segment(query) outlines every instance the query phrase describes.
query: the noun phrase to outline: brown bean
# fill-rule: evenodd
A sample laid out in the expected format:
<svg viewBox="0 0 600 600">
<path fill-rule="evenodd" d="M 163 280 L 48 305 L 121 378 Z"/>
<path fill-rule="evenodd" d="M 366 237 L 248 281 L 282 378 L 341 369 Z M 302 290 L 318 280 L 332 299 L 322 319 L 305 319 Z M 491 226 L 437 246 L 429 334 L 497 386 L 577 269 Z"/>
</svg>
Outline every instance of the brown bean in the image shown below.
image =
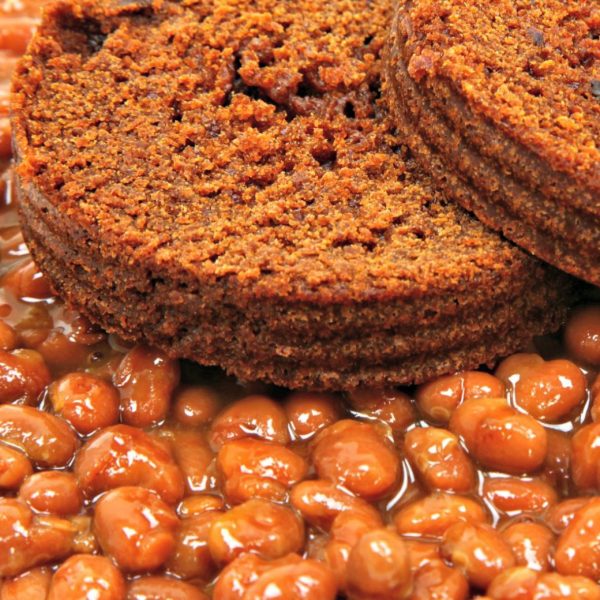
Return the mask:
<svg viewBox="0 0 600 600">
<path fill-rule="evenodd" d="M 54 471 L 42 471 L 34 474 L 26 480 L 19 490 L 19 498 L 26 502 L 36 511 L 54 514 L 58 516 L 65 516 L 75 514 L 81 510 L 83 503 L 83 498 L 74 475 L 68 472 Z"/>
<path fill-rule="evenodd" d="M 302 522 L 289 508 L 256 498 L 235 507 L 218 517 L 212 524 L 209 536 L 209 548 L 214 561 L 220 565 L 228 563 L 244 552 L 255 552 L 266 558 L 274 559 L 301 550 L 304 544 L 304 527 Z"/>
<path fill-rule="evenodd" d="M 308 559 L 293 565 L 284 565 L 272 568 L 261 576 L 256 582 L 249 586 L 244 595 L 244 600 L 263 600 L 267 598 L 271 600 L 334 600 L 337 596 L 337 586 L 334 576 L 326 566 L 319 562 Z"/>
<path fill-rule="evenodd" d="M 525 474 L 539 469 L 545 460 L 547 449 L 547 436 L 543 427 L 531 416 L 519 413 L 510 407 L 504 398 L 489 398 L 465 401 L 454 413 L 450 421 L 450 430 L 462 437 L 471 455 L 484 467 L 511 474 Z"/>
<path fill-rule="evenodd" d="M 98 377 L 86 373 L 74 372 L 64 376 L 49 387 L 50 398 L 54 411 L 59 414 L 75 428 L 80 434 L 87 435 L 97 430 L 118 423 L 120 399 L 116 388 Z"/>
<path fill-rule="evenodd" d="M 125 355 L 112 381 L 120 391 L 122 402 L 123 418 L 125 423 L 138 427 L 147 427 L 159 423 L 165 419 L 169 410 L 172 395 L 179 382 L 180 374 L 178 362 L 171 359 L 161 352 L 141 346 L 136 346 Z"/>
<path fill-rule="evenodd" d="M 13 327 L 12 327 L 2 319 L 0 319 L 0 351 L 9 352 L 13 350 L 17 347 L 18 343 L 18 336 L 16 332 Z"/>
<path fill-rule="evenodd" d="M 348 563 L 347 585 L 349 598 L 380 600 L 392 598 L 406 598 L 412 587 L 412 580 L 408 550 L 402 539 L 391 531 L 383 529 L 378 529 L 362 536 L 351 552 Z"/>
<path fill-rule="evenodd" d="M 33 350 L 16 350 L 12 352 L 7 352 L 0 350 L 0 403 L 4 403 L 20 401 L 32 404 L 36 401 L 45 388 L 51 382 L 51 375 L 41 355 Z"/>
<path fill-rule="evenodd" d="M 67 465 L 72 458 L 79 444 L 76 435 L 63 419 L 28 406 L 2 405 L 0 409 L 0 440 L 23 450 L 29 459 L 38 465 L 44 467 L 61 467 Z"/>
<path fill-rule="evenodd" d="M 68 521 L 52 517 L 40 516 L 35 516 L 27 505 L 19 500 L 7 498 L 0 498 L 0 577 L 9 577 L 18 575 L 31 568 L 47 562 L 59 560 L 70 554 L 74 533 L 74 529 Z"/>
<path fill-rule="evenodd" d="M 179 522 L 175 513 L 155 492 L 139 487 L 120 487 L 110 491 L 100 498 L 95 507 L 94 529 L 99 543 L 104 553 L 113 559 L 123 571 L 134 573 L 152 571 L 164 565 L 174 552 L 176 544 L 176 530 Z"/>
<path fill-rule="evenodd" d="M 402 473 L 399 457 L 395 450 L 374 425 L 350 420 L 342 420 L 323 430 L 315 438 L 312 450 L 313 463 L 319 477 L 331 481 L 368 500 L 374 500 L 382 497 L 389 493 L 399 484 Z"/>
<path fill-rule="evenodd" d="M 556 533 L 560 533 L 571 523 L 579 509 L 587 505 L 590 500 L 590 497 L 573 497 L 559 503 L 552 507 L 547 513 L 546 520 L 551 529 Z"/>
<path fill-rule="evenodd" d="M 298 511 L 307 522 L 324 530 L 329 531 L 338 515 L 343 512 L 350 511 L 363 514 L 369 513 L 374 520 L 380 518 L 376 508 L 364 500 L 339 489 L 330 482 L 322 480 L 308 480 L 300 483 L 293 488 L 290 497 L 290 503 Z"/>
<path fill-rule="evenodd" d="M 215 419 L 212 423 L 210 441 L 212 447 L 217 451 L 225 442 L 247 437 L 252 437 L 275 442 L 285 445 L 290 441 L 286 414 L 281 406 L 266 396 L 254 395 L 239 400 L 225 408 Z"/>
<path fill-rule="evenodd" d="M 199 494 L 201 495 L 187 496 L 179 505 L 177 511 L 180 518 L 185 519 L 201 514 L 208 511 L 221 511 L 225 506 L 225 502 L 221 497 L 205 494 Z"/>
<path fill-rule="evenodd" d="M 0 488 L 9 489 L 17 489 L 25 479 L 32 473 L 33 469 L 30 461 L 22 452 L 0 443 Z"/>
<path fill-rule="evenodd" d="M 559 536 L 555 554 L 556 571 L 564 575 L 582 575 L 594 580 L 600 579 L 600 498 L 595 497 L 577 511 L 569 524 Z"/>
<path fill-rule="evenodd" d="M 46 567 L 38 567 L 13 578 L 6 579 L 2 585 L 0 591 L 0 600 L 47 600 L 47 596 L 49 589 L 52 576 L 52 571 Z"/>
<path fill-rule="evenodd" d="M 594 492 L 600 485 L 600 423 L 594 423 L 585 426 L 578 430 L 572 438 L 571 471 L 573 482 L 579 491 L 584 492 L 589 490 Z"/>
<path fill-rule="evenodd" d="M 475 470 L 469 458 L 461 447 L 458 438 L 450 432 L 444 429 L 428 427 L 426 428 L 415 428 L 407 433 L 404 440 L 405 453 L 411 464 L 428 489 L 436 489 L 459 492 L 467 492 L 475 486 Z"/>
<path fill-rule="evenodd" d="M 497 368 L 495 374 L 497 378 L 504 382 L 507 387 L 512 389 L 528 371 L 537 367 L 544 363 L 544 359 L 539 354 L 529 353 L 517 353 L 508 357 L 501 362 Z"/>
<path fill-rule="evenodd" d="M 233 504 L 237 504 L 255 497 L 261 497 L 274 500 L 280 500 L 284 498 L 288 488 L 303 479 L 307 473 L 308 467 L 305 460 L 291 450 L 280 444 L 249 438 L 229 442 L 222 446 L 218 454 L 217 465 L 223 479 L 223 490 L 229 502 Z"/>
<path fill-rule="evenodd" d="M 488 516 L 483 507 L 472 499 L 468 497 L 439 492 L 412 502 L 400 508 L 393 519 L 398 532 L 403 535 L 409 535 L 436 540 L 442 538 L 447 529 L 457 522 L 474 523 L 484 523 L 488 520 Z"/>
<path fill-rule="evenodd" d="M 208 547 L 208 540 L 210 529 L 214 520 L 224 513 L 212 510 L 185 519 L 181 521 L 177 530 L 175 551 L 167 564 L 167 570 L 172 574 L 183 579 L 198 579 L 209 582 L 217 572 L 217 568 L 213 560 Z"/>
<path fill-rule="evenodd" d="M 510 548 L 515 558 L 515 564 L 521 566 L 527 567 L 535 571 L 549 571 L 551 567 L 551 561 L 553 550 L 554 536 L 548 527 L 540 523 L 530 522 L 519 522 L 511 525 L 504 530 L 501 535 Z"/>
<path fill-rule="evenodd" d="M 139 429 L 124 425 L 117 425 L 100 431 L 83 446 L 78 455 L 74 465 L 74 471 L 80 487 L 87 498 L 92 498 L 104 491 L 121 486 L 142 486 L 156 491 L 166 502 L 174 504 L 184 496 L 184 483 L 181 471 L 169 453 L 156 441 Z"/>
<path fill-rule="evenodd" d="M 149 576 L 142 577 L 131 582 L 127 595 L 127 600 L 208 600 L 208 597 L 198 588 L 190 583 L 183 582 L 173 578 L 162 576 Z"/>
<path fill-rule="evenodd" d="M 2 284 L 4 288 L 10 290 L 17 298 L 44 299 L 51 298 L 53 294 L 48 280 L 31 260 L 27 260 L 11 270 L 7 274 L 2 280 Z"/>
<path fill-rule="evenodd" d="M 587 382 L 583 373 L 573 362 L 561 359 L 541 363 L 527 370 L 515 385 L 515 403 L 521 408 L 538 420 L 549 422 L 556 422 L 566 419 L 575 409 L 583 404 L 586 398 Z"/>
<path fill-rule="evenodd" d="M 412 573 L 417 571 L 425 565 L 435 560 L 440 559 L 440 547 L 438 543 L 426 542 L 409 538 L 403 538 L 409 553 L 409 559 Z"/>
<path fill-rule="evenodd" d="M 454 410 L 466 400 L 494 397 L 503 397 L 505 393 L 505 387 L 502 381 L 491 375 L 478 371 L 468 371 L 441 377 L 417 387 L 416 398 L 418 408 L 430 422 L 443 425 L 447 425 Z"/>
<path fill-rule="evenodd" d="M 474 523 L 454 523 L 446 530 L 441 548 L 442 554 L 457 568 L 462 571 L 473 586 L 484 589 L 491 583 L 495 576 L 514 565 L 515 561 L 511 549 L 496 530 L 486 524 Z"/>
<path fill-rule="evenodd" d="M 469 595 L 469 586 L 467 580 L 463 574 L 457 569 L 449 567 L 440 560 L 434 560 L 419 569 L 414 576 L 414 585 L 410 600 L 466 600 Z"/>
<path fill-rule="evenodd" d="M 178 422 L 184 425 L 195 427 L 210 424 L 219 411 L 221 402 L 218 396 L 211 388 L 202 386 L 190 386 L 182 389 L 176 392 L 173 409 L 173 415 Z"/>
<path fill-rule="evenodd" d="M 568 352 L 578 360 L 590 365 L 596 366 L 600 366 L 600 305 L 595 304 L 580 307 L 571 314 L 565 329 L 564 339 Z"/>
<path fill-rule="evenodd" d="M 540 479 L 531 479 L 529 480 L 509 477 L 507 478 L 485 478 L 482 490 L 482 497 L 492 504 L 497 511 L 513 516 L 523 513 L 540 513 L 548 509 L 557 502 L 557 495 L 555 489 Z"/>
<path fill-rule="evenodd" d="M 354 410 L 370 420 L 377 420 L 385 424 L 395 433 L 401 434 L 417 420 L 416 411 L 408 395 L 396 390 L 385 390 L 370 388 L 363 388 L 353 391 L 349 396 L 349 400 Z"/>
<path fill-rule="evenodd" d="M 65 600 L 79 598 L 99 600 L 125 600 L 126 594 L 126 588 L 125 581 L 121 573 L 110 560 L 102 556 L 92 556 L 79 554 L 70 557 L 61 565 L 53 575 L 48 597 L 48 600 Z"/>
<path fill-rule="evenodd" d="M 286 399 L 285 408 L 290 427 L 295 437 L 302 440 L 307 440 L 312 438 L 322 429 L 332 424 L 340 418 L 341 412 L 338 401 L 334 396 L 327 394 L 300 392 L 294 392 Z"/>
</svg>

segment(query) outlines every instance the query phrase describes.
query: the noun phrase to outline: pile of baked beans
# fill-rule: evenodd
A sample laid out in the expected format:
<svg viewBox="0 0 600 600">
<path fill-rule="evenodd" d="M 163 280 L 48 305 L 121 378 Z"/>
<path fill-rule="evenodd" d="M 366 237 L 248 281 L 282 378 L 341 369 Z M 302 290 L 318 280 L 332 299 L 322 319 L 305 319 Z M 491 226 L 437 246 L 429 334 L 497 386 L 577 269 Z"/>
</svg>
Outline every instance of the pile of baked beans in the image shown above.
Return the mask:
<svg viewBox="0 0 600 600">
<path fill-rule="evenodd" d="M 465 372 L 440 378 L 411 390 L 361 390 L 345 395 L 296 392 L 236 382 L 219 371 L 172 360 L 150 348 L 130 345 L 97 329 L 58 300 L 29 257 L 19 230 L 11 172 L 7 163 L 0 186 L 0 600 L 300 600 L 331 600 L 339 596 L 357 600 L 461 600 L 473 597 L 499 600 L 600 599 L 600 377 L 600 305 L 591 301 L 574 310 L 562 335 L 542 340 L 527 352 L 508 357 L 492 371 Z M 34 4 L 7 1 L 0 25 L 0 64 L 7 74 L 30 34 Z M 0 88 L 0 153 L 7 157 L 5 111 Z"/>
</svg>

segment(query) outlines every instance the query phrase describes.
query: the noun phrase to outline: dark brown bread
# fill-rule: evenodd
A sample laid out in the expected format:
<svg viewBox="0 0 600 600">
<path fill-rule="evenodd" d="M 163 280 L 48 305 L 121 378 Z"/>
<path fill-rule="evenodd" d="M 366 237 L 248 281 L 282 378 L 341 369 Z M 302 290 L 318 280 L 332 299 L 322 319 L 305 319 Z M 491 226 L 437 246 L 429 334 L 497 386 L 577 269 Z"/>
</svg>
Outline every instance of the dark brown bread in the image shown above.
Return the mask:
<svg viewBox="0 0 600 600">
<path fill-rule="evenodd" d="M 110 331 L 159 346 L 171 354 L 221 366 L 244 379 L 264 379 L 292 387 L 349 389 L 361 385 L 388 385 L 421 381 L 440 373 L 476 366 L 525 345 L 531 336 L 558 327 L 572 294 L 571 282 L 492 233 L 459 208 L 447 203 L 409 157 L 379 98 L 382 47 L 391 10 L 388 0 L 305 1 L 92 2 L 61 1 L 51 6 L 15 78 L 13 115 L 24 232 L 35 258 L 69 301 Z"/>
<path fill-rule="evenodd" d="M 419 162 L 430 170 L 439 186 L 485 222 L 531 252 L 558 267 L 599 286 L 600 277 L 600 6 L 592 0 L 550 0 L 535 3 L 528 0 L 498 0 L 484 3 L 467 0 L 412 0 L 400 2 L 391 29 L 388 69 L 388 97 L 397 121 Z"/>
</svg>

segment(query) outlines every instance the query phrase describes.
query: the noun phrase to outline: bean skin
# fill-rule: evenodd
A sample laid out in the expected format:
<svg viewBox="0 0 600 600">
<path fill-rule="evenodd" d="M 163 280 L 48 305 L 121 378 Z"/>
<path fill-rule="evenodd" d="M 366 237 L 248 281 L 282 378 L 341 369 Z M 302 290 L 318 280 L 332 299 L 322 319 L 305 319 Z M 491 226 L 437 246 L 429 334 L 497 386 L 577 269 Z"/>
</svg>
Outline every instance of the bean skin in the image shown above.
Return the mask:
<svg viewBox="0 0 600 600">
<path fill-rule="evenodd" d="M 414 582 L 413 591 L 410 596 L 410 600 L 467 600 L 469 593 L 469 585 L 464 575 L 457 569 L 449 567 L 441 560 L 436 559 L 421 567 L 414 576 Z"/>
<path fill-rule="evenodd" d="M 35 511 L 49 513 L 59 516 L 65 516 L 77 514 L 81 510 L 83 503 L 83 497 L 73 474 L 69 472 L 53 471 L 43 471 L 34 474 L 26 480 L 19 490 L 19 497 L 30 505 Z"/>
<path fill-rule="evenodd" d="M 548 527 L 540 523 L 532 522 L 521 522 L 510 525 L 502 531 L 502 537 L 511 549 L 517 565 L 527 567 L 535 571 L 549 571 L 551 568 L 551 559 L 553 554 L 554 536 Z"/>
<path fill-rule="evenodd" d="M 0 403 L 5 403 L 21 401 L 32 405 L 51 381 L 51 376 L 42 356 L 34 350 L 15 350 L 11 352 L 0 351 Z"/>
<path fill-rule="evenodd" d="M 126 588 L 125 581 L 121 573 L 113 563 L 105 557 L 84 555 L 73 555 L 59 567 L 53 576 L 47 600 L 63 600 L 71 598 L 94 598 L 94 600 L 125 600 L 126 594 Z"/>
<path fill-rule="evenodd" d="M 223 514 L 213 521 L 209 535 L 209 547 L 211 555 L 217 564 L 222 565 L 230 562 L 244 552 L 256 552 L 266 558 L 275 559 L 303 549 L 305 535 L 303 523 L 289 508 L 263 500 L 255 499 L 235 507 Z"/>
<path fill-rule="evenodd" d="M 193 585 L 173 578 L 161 576 L 147 576 L 132 581 L 128 590 L 126 600 L 208 600 L 208 597 L 200 589 Z"/>
<path fill-rule="evenodd" d="M 26 478 L 32 474 L 33 468 L 30 461 L 23 453 L 4 444 L 0 444 L 0 488 L 9 489 L 17 489 Z"/>
<path fill-rule="evenodd" d="M 74 471 L 81 489 L 87 498 L 92 498 L 104 491 L 121 486 L 143 486 L 158 492 L 165 501 L 171 504 L 177 503 L 184 496 L 184 482 L 182 473 L 170 454 L 163 447 L 147 434 L 140 430 L 126 425 L 117 425 L 100 431 L 85 444 L 79 452 L 74 465 Z"/>
<path fill-rule="evenodd" d="M 42 467 L 62 467 L 68 465 L 79 445 L 76 435 L 63 419 L 28 406 L 2 405 L 0 409 L 0 437 L 2 441 L 20 448 L 32 462 Z"/>
<path fill-rule="evenodd" d="M 47 567 L 38 567 L 24 573 L 16 577 L 5 580 L 0 589 L 0 600 L 47 600 L 48 593 L 52 576 L 51 570 Z"/>
<path fill-rule="evenodd" d="M 113 559 L 124 572 L 141 573 L 158 569 L 168 561 L 176 548 L 176 531 L 178 524 L 178 519 L 175 513 L 155 492 L 139 487 L 120 487 L 110 491 L 100 498 L 95 507 L 94 529 L 99 543 L 104 553 Z"/>
</svg>

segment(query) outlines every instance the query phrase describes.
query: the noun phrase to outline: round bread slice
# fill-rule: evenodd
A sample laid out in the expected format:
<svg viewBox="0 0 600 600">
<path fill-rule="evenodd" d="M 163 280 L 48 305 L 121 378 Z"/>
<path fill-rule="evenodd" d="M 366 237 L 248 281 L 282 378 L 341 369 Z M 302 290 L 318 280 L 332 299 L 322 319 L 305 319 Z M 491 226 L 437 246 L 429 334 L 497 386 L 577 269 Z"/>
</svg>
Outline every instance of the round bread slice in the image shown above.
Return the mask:
<svg viewBox="0 0 600 600">
<path fill-rule="evenodd" d="M 593 284 L 600 285 L 600 6 L 596 0 L 496 0 L 484 3 L 473 0 L 401 0 L 391 27 L 386 93 L 397 123 L 419 162 L 428 168 L 440 188 L 483 221 L 538 257 Z"/>
<path fill-rule="evenodd" d="M 573 293 L 571 281 L 488 230 L 460 208 L 446 202 L 411 159 L 379 99 L 382 49 L 391 12 L 389 0 L 209 0 L 173 2 L 63 0 L 51 5 L 14 79 L 13 123 L 24 233 L 36 261 L 70 303 L 108 330 L 161 348 L 171 355 L 221 367 L 245 380 L 263 379 L 289 387 L 336 389 L 418 382 L 444 372 L 473 367 L 526 345 L 533 336 L 558 327 Z"/>
</svg>

